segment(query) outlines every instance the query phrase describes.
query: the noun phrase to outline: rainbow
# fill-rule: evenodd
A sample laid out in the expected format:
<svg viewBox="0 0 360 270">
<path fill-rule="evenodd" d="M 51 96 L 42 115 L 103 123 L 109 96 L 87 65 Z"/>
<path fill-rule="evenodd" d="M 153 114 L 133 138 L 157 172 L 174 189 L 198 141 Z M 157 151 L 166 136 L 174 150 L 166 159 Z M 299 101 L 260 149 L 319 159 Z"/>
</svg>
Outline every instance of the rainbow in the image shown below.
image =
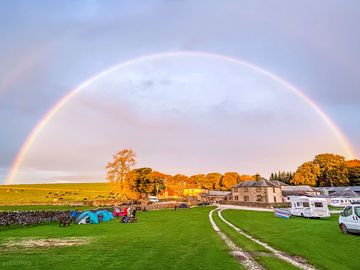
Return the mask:
<svg viewBox="0 0 360 270">
<path fill-rule="evenodd" d="M 111 67 L 95 75 L 79 85 L 59 100 L 56 103 L 42 118 L 33 129 L 26 139 L 17 155 L 5 180 L 6 184 L 13 184 L 18 169 L 22 163 L 32 144 L 42 130 L 55 114 L 64 107 L 66 103 L 91 84 L 103 77 L 119 69 L 125 68 L 131 65 L 153 60 L 169 57 L 177 57 L 188 56 L 212 58 L 230 62 L 245 66 L 277 82 L 293 93 L 307 103 L 322 119 L 328 126 L 339 141 L 343 146 L 346 152 L 347 157 L 352 159 L 355 157 L 350 143 L 346 137 L 330 118 L 330 117 L 325 114 L 317 104 L 289 82 L 268 71 L 253 64 L 236 58 L 224 55 L 204 52 L 186 51 L 178 51 L 174 52 L 169 52 L 147 55 L 126 61 Z"/>
</svg>

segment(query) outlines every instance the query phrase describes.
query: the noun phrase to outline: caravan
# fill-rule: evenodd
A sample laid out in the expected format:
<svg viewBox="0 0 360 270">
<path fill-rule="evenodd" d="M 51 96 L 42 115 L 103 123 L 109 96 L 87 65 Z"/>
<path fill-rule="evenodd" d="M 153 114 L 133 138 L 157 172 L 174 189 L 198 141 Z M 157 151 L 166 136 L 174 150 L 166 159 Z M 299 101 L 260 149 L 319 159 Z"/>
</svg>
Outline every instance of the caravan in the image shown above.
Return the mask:
<svg viewBox="0 0 360 270">
<path fill-rule="evenodd" d="M 314 218 L 326 217 L 330 217 L 330 214 L 327 203 L 325 198 L 308 197 L 304 196 L 290 196 L 291 208 L 291 214 L 295 216 L 309 217 Z"/>
<path fill-rule="evenodd" d="M 344 207 L 350 204 L 359 200 L 359 198 L 357 197 L 335 197 L 330 199 L 330 205 L 334 207 Z"/>
</svg>

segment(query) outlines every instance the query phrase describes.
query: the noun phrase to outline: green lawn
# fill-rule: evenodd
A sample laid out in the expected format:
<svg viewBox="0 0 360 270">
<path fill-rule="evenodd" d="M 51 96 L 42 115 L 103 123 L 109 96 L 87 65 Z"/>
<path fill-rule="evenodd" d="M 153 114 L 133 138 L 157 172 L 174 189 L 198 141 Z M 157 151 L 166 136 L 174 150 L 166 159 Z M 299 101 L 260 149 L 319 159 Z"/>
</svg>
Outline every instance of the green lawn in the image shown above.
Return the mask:
<svg viewBox="0 0 360 270">
<path fill-rule="evenodd" d="M 22 228 L 0 230 L 0 245 L 11 239 L 37 238 L 92 237 L 91 244 L 74 247 L 28 248 L 5 248 L 1 246 L 0 269 L 144 269 L 242 269 L 238 262 L 232 257 L 223 242 L 213 230 L 208 219 L 208 213 L 212 208 L 206 207 L 202 208 L 154 211 L 144 213 L 139 211 L 139 222 L 135 224 L 122 224 L 117 220 L 96 225 L 75 225 L 65 228 L 59 228 L 57 224 L 40 225 Z"/>
<path fill-rule="evenodd" d="M 222 212 L 223 217 L 246 232 L 271 245 L 276 248 L 287 252 L 293 255 L 297 255 L 308 259 L 310 263 L 321 269 L 360 269 L 360 235 L 343 235 L 338 228 L 337 220 L 339 216 L 333 216 L 328 219 L 309 219 L 292 217 L 288 220 L 274 217 L 273 213 L 236 210 L 226 210 Z"/>
<path fill-rule="evenodd" d="M 240 234 L 228 225 L 222 221 L 215 211 L 213 214 L 213 218 L 218 227 L 238 246 L 245 251 L 251 253 L 256 261 L 260 264 L 266 269 L 271 270 L 276 270 L 280 269 L 285 270 L 293 270 L 298 268 L 274 256 L 273 256 L 271 252 L 260 245 Z"/>
</svg>

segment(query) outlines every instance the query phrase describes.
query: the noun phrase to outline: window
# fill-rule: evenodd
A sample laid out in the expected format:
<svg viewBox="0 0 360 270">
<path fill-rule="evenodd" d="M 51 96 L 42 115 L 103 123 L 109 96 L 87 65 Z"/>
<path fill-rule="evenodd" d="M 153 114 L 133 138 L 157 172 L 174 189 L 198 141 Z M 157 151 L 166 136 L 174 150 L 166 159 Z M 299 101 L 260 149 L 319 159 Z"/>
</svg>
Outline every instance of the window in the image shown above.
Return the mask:
<svg viewBox="0 0 360 270">
<path fill-rule="evenodd" d="M 276 196 L 274 196 L 274 201 L 276 204 L 277 201 Z"/>
<path fill-rule="evenodd" d="M 315 207 L 323 207 L 323 203 L 321 202 L 315 202 Z"/>
<path fill-rule="evenodd" d="M 238 196 L 235 196 L 235 201 L 238 201 L 239 200 Z"/>
<path fill-rule="evenodd" d="M 309 202 L 303 202 L 303 207 L 309 207 Z"/>
<path fill-rule="evenodd" d="M 256 201 L 258 202 L 262 202 L 262 196 L 261 195 L 257 195 Z"/>
<path fill-rule="evenodd" d="M 349 206 L 345 208 L 343 212 L 344 216 L 347 217 L 352 215 L 352 206 Z"/>
<path fill-rule="evenodd" d="M 249 196 L 244 196 L 244 201 L 247 202 L 249 201 Z"/>
<path fill-rule="evenodd" d="M 301 205 L 301 203 L 299 202 L 297 202 L 297 206 L 300 207 Z"/>
<path fill-rule="evenodd" d="M 234 192 L 238 192 L 238 188 L 234 188 Z"/>
<path fill-rule="evenodd" d="M 248 188 L 244 188 L 244 192 L 248 192 Z"/>
<path fill-rule="evenodd" d="M 273 189 L 273 193 L 275 193 L 276 192 L 274 187 Z"/>
<path fill-rule="evenodd" d="M 354 210 L 355 214 L 360 218 L 360 207 L 355 207 Z"/>
</svg>

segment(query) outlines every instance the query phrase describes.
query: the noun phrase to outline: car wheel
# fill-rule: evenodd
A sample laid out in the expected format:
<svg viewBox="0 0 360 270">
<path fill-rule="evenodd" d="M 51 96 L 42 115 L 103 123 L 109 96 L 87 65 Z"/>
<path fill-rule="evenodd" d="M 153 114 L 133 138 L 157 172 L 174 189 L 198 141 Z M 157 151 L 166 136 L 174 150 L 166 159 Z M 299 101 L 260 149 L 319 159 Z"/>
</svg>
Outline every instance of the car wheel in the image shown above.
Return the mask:
<svg viewBox="0 0 360 270">
<path fill-rule="evenodd" d="M 345 224 L 340 224 L 340 230 L 341 230 L 343 234 L 348 234 L 348 230 Z"/>
</svg>

